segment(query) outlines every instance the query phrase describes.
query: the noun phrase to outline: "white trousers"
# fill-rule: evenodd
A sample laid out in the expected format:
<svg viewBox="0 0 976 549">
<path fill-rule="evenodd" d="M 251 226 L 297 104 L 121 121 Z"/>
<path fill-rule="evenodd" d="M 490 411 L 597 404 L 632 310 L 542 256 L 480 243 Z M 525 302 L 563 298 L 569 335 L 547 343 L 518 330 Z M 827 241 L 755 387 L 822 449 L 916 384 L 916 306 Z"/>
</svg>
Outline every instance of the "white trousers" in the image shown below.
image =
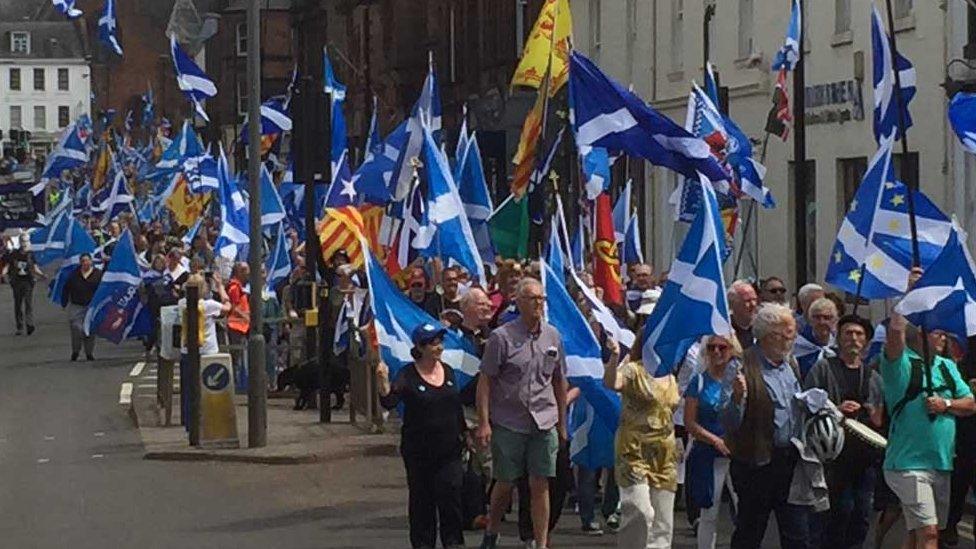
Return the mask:
<svg viewBox="0 0 976 549">
<path fill-rule="evenodd" d="M 701 509 L 697 535 L 697 549 L 714 549 L 716 545 L 717 531 L 717 524 L 720 510 L 723 487 L 727 485 L 732 499 L 733 505 L 737 505 L 737 497 L 732 487 L 729 471 L 730 460 L 726 458 L 715 458 L 713 466 L 714 483 L 713 488 L 713 505 L 707 509 Z"/>
<path fill-rule="evenodd" d="M 675 492 L 649 487 L 647 482 L 626 487 L 620 487 L 621 521 L 617 536 L 617 546 L 622 549 L 642 549 L 670 548 L 672 544 L 673 524 L 673 515 Z"/>
</svg>

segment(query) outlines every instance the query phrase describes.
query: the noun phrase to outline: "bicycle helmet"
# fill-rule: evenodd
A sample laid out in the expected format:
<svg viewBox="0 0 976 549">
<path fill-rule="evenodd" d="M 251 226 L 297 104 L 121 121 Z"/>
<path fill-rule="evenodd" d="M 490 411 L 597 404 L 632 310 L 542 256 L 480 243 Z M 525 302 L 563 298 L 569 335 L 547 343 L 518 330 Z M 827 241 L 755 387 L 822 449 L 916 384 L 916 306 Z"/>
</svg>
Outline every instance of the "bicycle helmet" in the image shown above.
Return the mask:
<svg viewBox="0 0 976 549">
<path fill-rule="evenodd" d="M 845 444 L 845 434 L 837 419 L 828 413 L 820 413 L 806 420 L 803 430 L 803 440 L 805 447 L 810 449 L 813 454 L 823 463 L 835 460 L 840 454 Z"/>
</svg>

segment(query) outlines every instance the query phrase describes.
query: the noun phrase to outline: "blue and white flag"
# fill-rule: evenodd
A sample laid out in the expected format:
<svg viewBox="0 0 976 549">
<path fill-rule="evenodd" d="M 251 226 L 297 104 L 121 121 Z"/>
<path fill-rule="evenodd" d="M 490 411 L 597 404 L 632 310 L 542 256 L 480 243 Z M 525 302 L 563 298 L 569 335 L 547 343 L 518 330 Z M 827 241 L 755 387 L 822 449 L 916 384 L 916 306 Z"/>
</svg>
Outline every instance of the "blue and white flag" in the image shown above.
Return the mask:
<svg viewBox="0 0 976 549">
<path fill-rule="evenodd" d="M 799 0 L 793 0 L 792 5 L 790 19 L 785 38 L 784 45 L 777 51 L 772 64 L 772 69 L 775 70 L 785 69 L 789 71 L 793 71 L 799 61 L 802 54 L 800 48 L 800 44 L 802 24 L 802 12 Z"/>
<path fill-rule="evenodd" d="M 108 48 L 121 57 L 124 54 L 117 35 L 117 22 L 115 6 L 115 0 L 105 0 L 104 9 L 102 14 L 98 22 L 99 38 Z"/>
<path fill-rule="evenodd" d="M 149 83 L 146 93 L 141 96 L 142 104 L 142 108 L 141 123 L 144 128 L 149 129 L 155 119 L 155 110 L 153 89 Z"/>
<path fill-rule="evenodd" d="M 812 328 L 808 323 L 798 332 L 793 349 L 793 355 L 797 362 L 800 372 L 800 378 L 804 379 L 809 371 L 812 369 L 819 360 L 837 356 L 834 350 L 836 342 L 832 334 L 826 345 L 820 345 L 816 343 Z"/>
<path fill-rule="evenodd" d="M 595 200 L 600 193 L 608 190 L 611 183 L 610 163 L 609 154 L 606 148 L 600 147 L 579 147 L 581 162 L 581 166 L 584 176 L 585 181 L 584 185 L 588 200 Z"/>
<path fill-rule="evenodd" d="M 70 19 L 75 19 L 83 15 L 83 12 L 75 7 L 76 0 L 52 0 L 53 5 L 56 10 Z"/>
<path fill-rule="evenodd" d="M 632 180 L 628 179 L 627 183 L 619 195 L 612 211 L 612 217 L 616 242 L 619 245 L 624 242 L 626 232 L 631 215 L 631 196 Z"/>
<path fill-rule="evenodd" d="M 407 121 L 406 134 L 406 142 L 400 153 L 394 173 L 393 190 L 394 200 L 401 201 L 406 197 L 410 190 L 413 171 L 410 160 L 415 157 L 420 157 L 424 139 L 424 127 L 428 128 L 439 148 L 441 142 L 442 114 L 440 97 L 431 53 L 428 65 L 428 73 L 423 85 L 420 96 L 412 109 L 410 117 Z"/>
<path fill-rule="evenodd" d="M 891 43 L 877 6 L 872 3 L 872 28 L 871 32 L 874 98 L 874 131 L 876 140 L 880 144 L 884 137 L 892 134 L 896 128 L 898 133 L 894 140 L 903 139 L 905 130 L 913 125 L 908 106 L 916 93 L 916 72 L 911 62 L 899 53 L 896 61 L 893 62 Z M 895 69 L 900 74 L 902 114 L 905 128 L 901 127 L 895 84 Z"/>
<path fill-rule="evenodd" d="M 964 149 L 972 154 L 976 154 L 976 93 L 966 92 L 958 92 L 952 98 L 948 107 L 947 115 L 952 127 Z"/>
<path fill-rule="evenodd" d="M 221 149 L 221 155 L 218 166 L 220 181 L 219 195 L 221 218 L 221 227 L 214 248 L 218 255 L 228 260 L 243 259 L 247 256 L 249 245 L 249 222 L 247 209 L 235 203 L 234 197 L 241 195 L 234 178 L 230 174 L 226 158 Z"/>
<path fill-rule="evenodd" d="M 64 305 L 66 301 L 63 294 L 64 287 L 68 279 L 78 267 L 82 255 L 94 253 L 97 247 L 91 236 L 81 223 L 75 219 L 71 219 L 68 230 L 67 241 L 62 262 L 56 275 L 52 280 L 49 289 L 49 297 L 53 303 Z"/>
<path fill-rule="evenodd" d="M 352 178 L 356 189 L 362 194 L 362 200 L 364 204 L 387 205 L 393 200 L 393 185 L 392 178 L 399 158 L 407 144 L 408 137 L 407 130 L 408 121 L 404 121 L 387 136 L 385 140 L 380 140 L 374 116 L 366 152 L 363 163 L 357 168 Z"/>
<path fill-rule="evenodd" d="M 178 87 L 193 105 L 197 113 L 209 123 L 209 118 L 206 113 L 201 102 L 208 98 L 214 97 L 218 92 L 214 82 L 186 53 L 177 43 L 175 33 L 170 36 L 171 54 L 177 78 Z"/>
<path fill-rule="evenodd" d="M 570 95 L 571 117 L 579 146 L 601 147 L 645 159 L 654 164 L 669 168 L 690 178 L 697 178 L 700 173 L 712 181 L 724 181 L 730 178 L 712 155 L 709 145 L 651 107 L 638 97 L 604 74 L 588 59 L 574 50 L 570 55 Z"/>
<path fill-rule="evenodd" d="M 561 280 L 565 280 L 564 247 L 560 239 L 559 221 L 558 217 L 553 215 L 550 225 L 550 233 L 545 256 L 546 262 L 553 271 Z"/>
<path fill-rule="evenodd" d="M 79 217 L 87 213 L 91 213 L 91 187 L 90 183 L 86 183 L 81 187 L 79 188 L 72 200 L 72 213 L 75 217 Z"/>
<path fill-rule="evenodd" d="M 211 191 L 215 191 L 219 189 L 218 162 L 209 151 L 197 156 L 190 156 L 183 159 L 182 166 L 183 173 L 186 177 L 190 192 L 199 194 Z"/>
<path fill-rule="evenodd" d="M 89 153 L 86 145 L 91 131 L 85 128 L 83 120 L 80 118 L 65 129 L 58 144 L 48 157 L 41 178 L 43 180 L 60 179 L 63 170 L 71 170 L 86 165 L 89 160 Z"/>
<path fill-rule="evenodd" d="M 589 304 L 592 316 L 599 323 L 606 334 L 612 339 L 620 344 L 622 355 L 633 347 L 636 341 L 636 336 L 634 332 L 622 325 L 615 315 L 603 301 L 596 295 L 595 291 L 584 283 L 575 271 L 569 273 L 576 288 L 578 288 Z"/>
<path fill-rule="evenodd" d="M 279 134 L 292 130 L 293 124 L 292 120 L 288 113 L 287 96 L 278 95 L 270 98 L 262 103 L 260 107 L 260 118 L 261 124 L 260 135 L 265 136 Z M 249 133 L 247 116 L 245 118 L 239 139 L 244 144 L 249 144 Z"/>
<path fill-rule="evenodd" d="M 416 327 L 423 324 L 440 325 L 439 321 L 410 301 L 389 277 L 365 243 L 363 244 L 365 264 L 369 287 L 370 307 L 374 315 L 374 322 L 382 361 L 389 367 L 391 380 L 395 378 L 403 367 L 415 361 L 409 353 L 412 347 L 411 334 Z M 444 349 L 442 360 L 455 370 L 457 380 L 461 389 L 478 373 L 481 361 L 475 350 L 467 340 L 452 331 L 448 331 L 443 339 Z"/>
<path fill-rule="evenodd" d="M 290 252 L 288 243 L 283 226 L 279 226 L 274 248 L 266 260 L 267 282 L 268 287 L 274 289 L 280 284 L 288 279 L 292 270 Z"/>
<path fill-rule="evenodd" d="M 151 309 L 142 303 L 139 293 L 142 279 L 131 234 L 127 228 L 116 243 L 113 251 L 112 257 L 87 310 L 84 321 L 84 330 L 87 335 L 97 335 L 118 344 L 126 338 L 149 335 L 152 330 Z"/>
<path fill-rule="evenodd" d="M 572 267 L 575 272 L 582 272 L 585 267 L 585 223 L 581 216 L 578 220 L 577 229 L 574 233 L 570 242 L 569 254 L 571 261 Z"/>
<path fill-rule="evenodd" d="M 567 377 L 572 385 L 579 387 L 587 401 L 594 409 L 596 418 L 611 432 L 615 432 L 620 413 L 620 397 L 616 393 L 605 388 L 602 382 L 604 368 L 601 347 L 589 324 L 569 294 L 561 277 L 547 264 L 543 261 L 543 285 L 546 298 L 546 320 L 561 334 L 565 334 L 562 339 L 567 369 Z"/>
<path fill-rule="evenodd" d="M 644 263 L 644 259 L 640 234 L 638 217 L 636 213 L 631 216 L 626 229 L 621 250 L 620 258 L 622 265 Z"/>
<path fill-rule="evenodd" d="M 333 100 L 344 101 L 346 94 L 346 86 L 339 82 L 336 76 L 327 51 L 327 47 L 323 47 L 323 91 L 331 96 Z"/>
<path fill-rule="evenodd" d="M 260 196 L 261 214 L 261 223 L 262 227 L 266 227 L 276 225 L 284 221 L 287 215 L 285 207 L 268 171 L 262 162 L 261 169 L 261 178 L 260 182 L 261 186 Z"/>
<path fill-rule="evenodd" d="M 129 190 L 125 174 L 123 170 L 116 165 L 114 169 L 114 176 L 111 184 L 108 188 L 108 193 L 104 200 L 95 207 L 96 211 L 102 212 L 102 218 L 103 224 L 107 224 L 112 220 L 117 218 L 123 212 L 134 212 L 133 202 L 135 198 Z"/>
<path fill-rule="evenodd" d="M 180 171 L 195 171 L 200 161 L 195 162 L 190 159 L 198 159 L 207 153 L 189 120 L 185 120 L 180 132 L 176 134 L 164 151 L 151 174 L 147 175 L 148 179 L 156 180 L 168 177 Z M 189 159 L 189 166 L 184 166 Z"/>
<path fill-rule="evenodd" d="M 31 249 L 34 255 L 35 262 L 42 268 L 55 261 L 63 258 L 65 250 L 69 226 L 71 222 L 71 213 L 69 209 L 65 209 L 46 225 L 40 228 L 33 230 L 30 234 Z"/>
<path fill-rule="evenodd" d="M 496 256 L 488 222 L 494 209 L 493 203 L 484 173 L 480 151 L 476 134 L 465 138 L 465 148 L 458 159 L 457 182 L 459 195 L 463 204 L 482 262 L 488 265 L 493 265 Z"/>
<path fill-rule="evenodd" d="M 197 220 L 189 229 L 184 235 L 181 239 L 182 243 L 186 246 L 191 246 L 204 221 L 204 217 L 202 216 L 197 219 Z"/>
<path fill-rule="evenodd" d="M 701 184 L 703 193 L 702 206 L 686 237 L 672 266 L 658 303 L 645 325 L 642 344 L 644 366 L 652 375 L 661 376 L 672 372 L 694 341 L 707 334 L 726 335 L 732 333 L 722 268 L 723 229 L 715 216 L 719 204 L 711 186 L 705 181 Z"/>
<path fill-rule="evenodd" d="M 943 251 L 925 271 L 913 288 L 895 307 L 896 312 L 903 315 L 912 324 L 928 331 L 941 330 L 957 336 L 959 341 L 966 341 L 967 337 L 976 336 L 976 267 L 967 245 L 967 234 L 954 222 L 953 229 Z"/>
<path fill-rule="evenodd" d="M 452 173 L 446 157 L 436 144 L 429 128 L 424 128 L 424 139 L 422 151 L 424 167 L 422 173 L 426 182 L 426 208 L 423 226 L 412 245 L 423 252 L 426 257 L 440 256 L 445 262 L 451 258 L 469 272 L 483 287 L 488 287 L 484 266 L 459 194 L 452 177 Z"/>
<path fill-rule="evenodd" d="M 908 189 L 904 184 L 895 180 L 891 156 L 893 140 L 891 136 L 883 141 L 870 164 L 842 223 L 832 251 L 825 276 L 825 281 L 847 292 L 869 299 L 882 299 L 905 294 L 909 272 L 913 263 L 909 216 L 907 207 Z M 927 268 L 939 254 L 949 237 L 952 222 L 924 194 L 916 192 L 914 197 L 921 268 Z"/>
</svg>

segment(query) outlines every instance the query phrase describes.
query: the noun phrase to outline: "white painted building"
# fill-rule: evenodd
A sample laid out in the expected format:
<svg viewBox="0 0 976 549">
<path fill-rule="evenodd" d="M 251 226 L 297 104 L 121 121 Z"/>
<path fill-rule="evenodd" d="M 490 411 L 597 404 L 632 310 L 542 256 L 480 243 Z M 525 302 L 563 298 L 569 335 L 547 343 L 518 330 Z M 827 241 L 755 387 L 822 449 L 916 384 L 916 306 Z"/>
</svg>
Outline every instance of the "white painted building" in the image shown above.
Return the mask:
<svg viewBox="0 0 976 549">
<path fill-rule="evenodd" d="M 79 116 L 90 112 L 91 96 L 90 72 L 80 31 L 72 22 L 23 21 L 19 22 L 0 22 L 0 128 L 3 132 L 2 147 L 7 150 L 18 147 L 10 138 L 10 130 L 22 130 L 30 132 L 30 149 L 41 154 L 46 153 L 57 141 L 61 130 Z"/>
<path fill-rule="evenodd" d="M 779 207 L 759 213 L 759 276 L 780 275 L 794 287 L 799 278 L 822 281 L 837 231 L 866 165 L 876 149 L 872 128 L 873 93 L 871 78 L 871 3 L 867 0 L 806 0 L 805 17 L 807 154 L 814 174 L 805 197 L 791 184 L 792 137 L 785 143 L 775 136 L 770 139 L 766 161 L 768 181 Z M 701 82 L 704 55 L 703 22 L 706 4 L 714 4 L 716 12 L 710 26 L 710 59 L 720 73 L 721 84 L 729 88 L 729 113 L 749 136 L 762 140 L 775 80 L 769 64 L 784 40 L 791 0 L 572 0 L 575 46 L 615 79 L 633 84 L 636 92 L 678 123 L 683 125 L 691 81 Z M 908 135 L 911 165 L 917 165 L 922 190 L 947 213 L 957 215 L 971 233 L 976 235 L 976 159 L 960 149 L 946 118 L 947 97 L 942 85 L 949 60 L 963 57 L 964 44 L 976 43 L 976 16 L 967 12 L 965 0 L 893 0 L 899 50 L 915 64 L 919 90 L 910 108 L 915 123 Z M 681 236 L 676 234 L 668 198 L 678 180 L 672 172 L 648 166 L 643 198 L 646 254 L 665 269 Z M 958 79 L 976 74 L 957 63 L 950 72 Z M 807 276 L 798 273 L 798 254 L 808 252 Z M 745 260 L 742 275 L 755 274 Z M 799 211 L 803 211 L 803 224 L 795 223 Z M 901 170 L 902 159 L 897 154 L 896 169 Z M 878 4 L 885 15 L 884 0 Z"/>
</svg>

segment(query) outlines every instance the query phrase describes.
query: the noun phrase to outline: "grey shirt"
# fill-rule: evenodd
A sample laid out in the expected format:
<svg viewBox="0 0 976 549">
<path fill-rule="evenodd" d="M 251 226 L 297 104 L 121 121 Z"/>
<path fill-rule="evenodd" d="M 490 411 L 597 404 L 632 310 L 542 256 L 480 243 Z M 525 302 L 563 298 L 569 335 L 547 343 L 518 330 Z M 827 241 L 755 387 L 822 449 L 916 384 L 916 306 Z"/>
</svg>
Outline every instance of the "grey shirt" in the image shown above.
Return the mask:
<svg viewBox="0 0 976 549">
<path fill-rule="evenodd" d="M 488 378 L 490 390 L 489 414 L 491 423 L 519 433 L 530 433 L 536 430 L 549 430 L 557 425 L 559 417 L 553 386 L 553 378 L 566 376 L 566 361 L 561 335 L 550 325 L 543 321 L 538 334 L 530 334 L 519 318 L 499 327 L 489 336 L 479 371 Z"/>
<path fill-rule="evenodd" d="M 791 446 L 790 438 L 799 432 L 793 404 L 795 394 L 801 391 L 801 386 L 787 360 L 777 365 L 771 364 L 765 357 L 761 357 L 762 369 L 761 374 L 773 406 L 773 445 L 778 448 L 785 448 Z M 747 395 L 739 405 L 732 400 L 732 390 L 731 385 L 723 387 L 721 405 L 723 425 L 728 429 L 734 431 L 741 423 L 745 411 Z"/>
</svg>

